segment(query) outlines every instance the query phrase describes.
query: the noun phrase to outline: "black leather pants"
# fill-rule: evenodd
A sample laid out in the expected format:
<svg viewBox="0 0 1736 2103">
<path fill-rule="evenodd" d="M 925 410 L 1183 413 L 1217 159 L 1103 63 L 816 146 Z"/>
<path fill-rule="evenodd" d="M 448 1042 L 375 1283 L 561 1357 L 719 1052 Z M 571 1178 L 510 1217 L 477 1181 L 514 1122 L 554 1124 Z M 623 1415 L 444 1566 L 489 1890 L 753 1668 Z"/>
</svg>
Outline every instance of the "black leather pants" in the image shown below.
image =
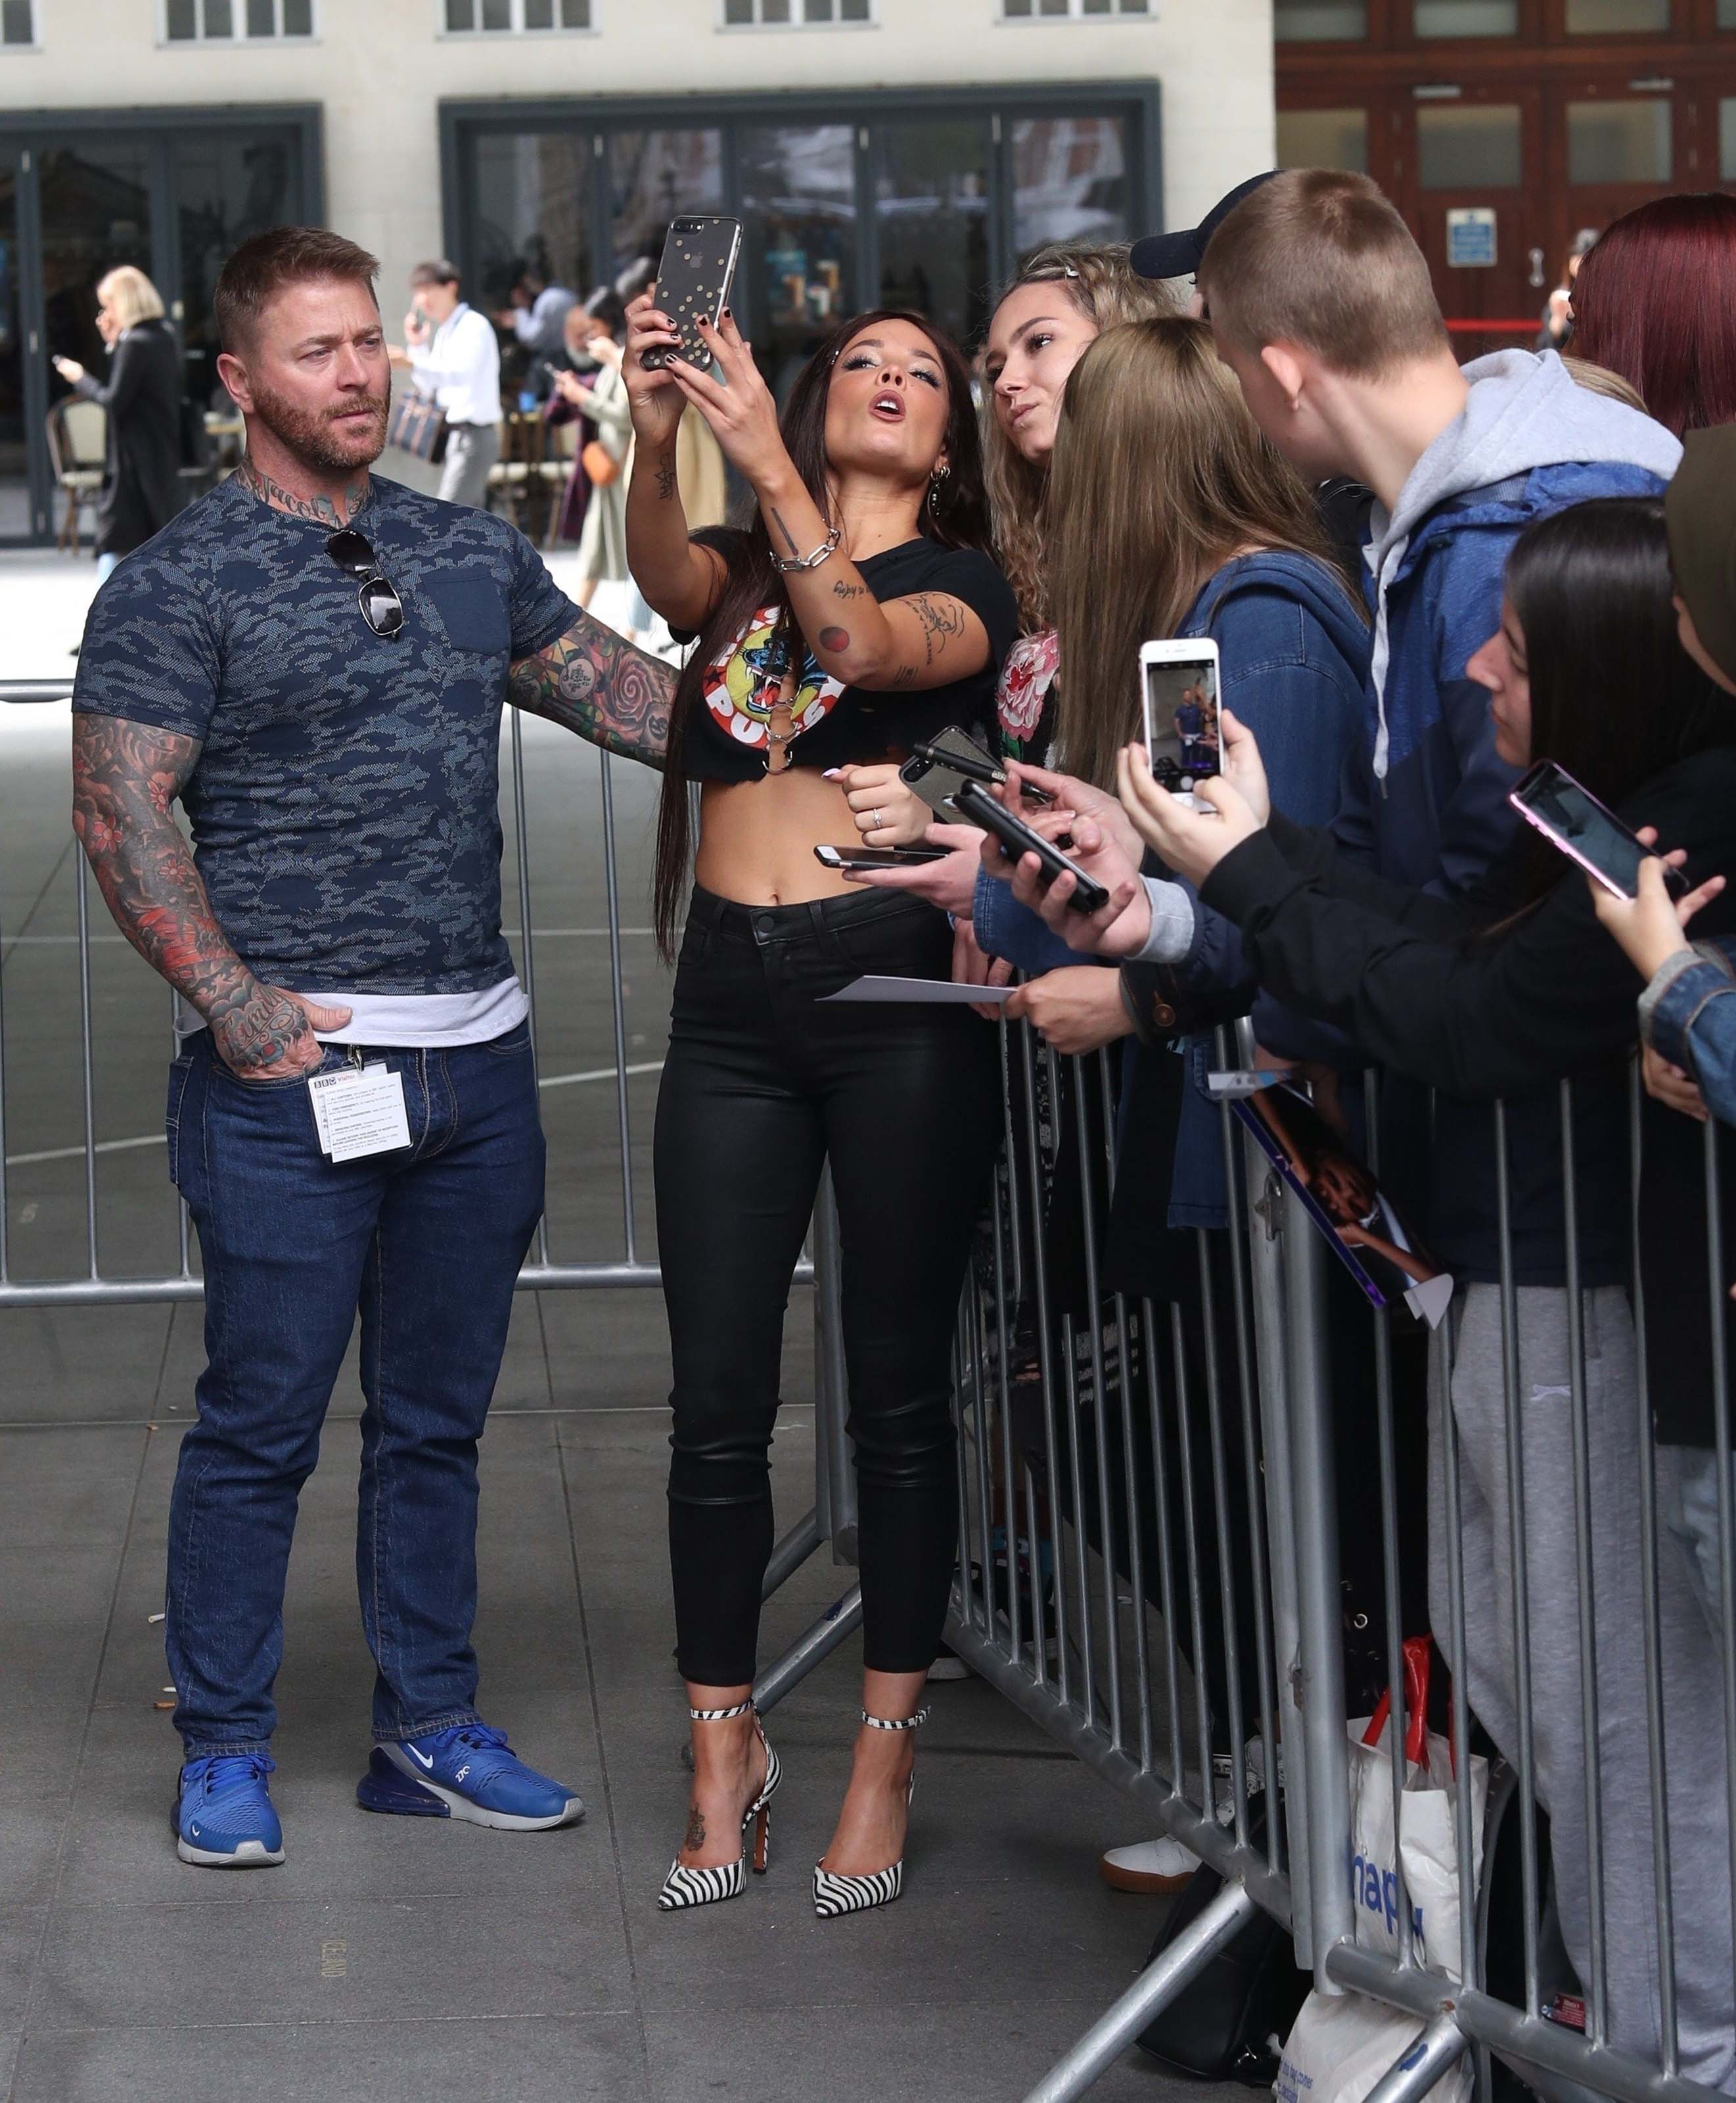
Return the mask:
<svg viewBox="0 0 1736 2103">
<path fill-rule="evenodd" d="M 996 1030 L 962 1007 L 815 1004 L 860 974 L 948 977 L 952 940 L 945 918 L 921 902 L 877 891 L 775 909 L 743 907 L 695 891 L 680 959 L 655 1136 L 659 1249 L 673 1359 L 670 1541 L 681 1671 L 690 1682 L 730 1687 L 753 1678 L 761 1584 L 774 1536 L 768 1454 L 777 1409 L 784 1314 L 824 1163 L 830 1161 L 841 1229 L 843 1333 L 859 1494 L 865 1665 L 891 1673 L 926 1669 L 938 1646 L 957 1548 L 957 1443 L 950 1399 L 950 1343 L 974 1228 L 1002 1124 Z"/>
</svg>

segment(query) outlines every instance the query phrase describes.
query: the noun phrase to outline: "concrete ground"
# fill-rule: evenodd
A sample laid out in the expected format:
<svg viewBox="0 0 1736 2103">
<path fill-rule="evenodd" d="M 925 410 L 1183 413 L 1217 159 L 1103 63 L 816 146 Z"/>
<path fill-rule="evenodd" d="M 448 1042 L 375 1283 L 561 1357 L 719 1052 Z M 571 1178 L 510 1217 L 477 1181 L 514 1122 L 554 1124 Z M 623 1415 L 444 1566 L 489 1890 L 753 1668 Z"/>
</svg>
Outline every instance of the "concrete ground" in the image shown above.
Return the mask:
<svg viewBox="0 0 1736 2103">
<path fill-rule="evenodd" d="M 732 1905 L 667 1918 L 654 1897 L 682 1821 L 684 1736 L 663 1546 L 666 1359 L 654 1292 L 522 1295 L 483 1461 L 482 1705 L 530 1758 L 578 1784 L 591 1808 L 582 1826 L 531 1837 L 366 1816 L 355 1807 L 372 1671 L 357 1624 L 352 1558 L 358 1394 L 346 1372 L 303 1511 L 291 1572 L 276 1783 L 290 1856 L 283 1868 L 231 1876 L 181 1867 L 166 1824 L 175 1765 L 158 1627 L 166 1495 L 201 1356 L 196 1305 L 0 1312 L 0 1675 L 9 1726 L 0 1768 L 0 2095 L 12 2103 L 203 2103 L 208 2099 L 643 2099 L 875 2097 L 969 2103 L 1019 2097 L 1134 1974 L 1163 1916 L 1158 1903 L 1109 1894 L 1094 1874 L 1101 1846 L 1142 1836 L 1123 1803 L 978 1681 L 939 1687 L 921 1745 L 906 1896 L 882 1914 L 817 1923 L 806 1883 L 841 1795 L 856 1695 L 853 1643 L 795 1690 L 770 1723 L 786 1767 L 770 1875 Z M 0 963 L 4 964 L 5 1256 L 15 1280 L 81 1276 L 87 1269 L 75 863 L 64 829 L 65 708 L 0 707 Z M 565 1263 L 619 1258 L 625 1245 L 595 755 L 549 728 L 530 727 L 527 778 L 553 1257 Z M 91 891 L 98 1260 L 110 1278 L 178 1270 L 180 1224 L 159 1143 L 167 997 L 109 929 Z M 89 562 L 0 558 L 0 678 L 60 674 L 91 589 Z M 655 1255 L 646 1156 L 668 987 L 642 931 L 624 936 L 633 1198 L 638 1253 Z M 810 1300 L 795 1295 L 775 1474 L 781 1525 L 811 1501 Z M 781 1648 L 845 1583 L 822 1553 L 767 1608 L 763 1655 Z M 625 923 L 642 930 L 647 784 L 616 771 Z M 1153 2103 L 1189 2087 L 1128 2061 L 1092 2092 Z"/>
</svg>

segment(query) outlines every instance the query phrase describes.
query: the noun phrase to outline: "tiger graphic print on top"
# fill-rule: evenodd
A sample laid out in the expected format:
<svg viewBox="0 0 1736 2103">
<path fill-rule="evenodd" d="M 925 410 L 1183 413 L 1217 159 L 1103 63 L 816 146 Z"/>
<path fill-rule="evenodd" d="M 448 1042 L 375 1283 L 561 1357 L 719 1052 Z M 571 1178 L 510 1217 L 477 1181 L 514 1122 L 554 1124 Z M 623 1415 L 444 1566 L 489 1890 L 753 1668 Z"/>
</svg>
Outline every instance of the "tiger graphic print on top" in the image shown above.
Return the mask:
<svg viewBox="0 0 1736 2103">
<path fill-rule="evenodd" d="M 775 645 L 781 606 L 775 602 L 757 610 L 742 632 L 713 658 L 704 675 L 703 692 L 712 717 L 734 743 L 761 751 L 767 750 L 769 720 L 781 688 L 788 658 Z M 845 689 L 842 682 L 824 673 L 804 642 L 791 708 L 792 731 L 797 736 L 822 722 Z"/>
</svg>

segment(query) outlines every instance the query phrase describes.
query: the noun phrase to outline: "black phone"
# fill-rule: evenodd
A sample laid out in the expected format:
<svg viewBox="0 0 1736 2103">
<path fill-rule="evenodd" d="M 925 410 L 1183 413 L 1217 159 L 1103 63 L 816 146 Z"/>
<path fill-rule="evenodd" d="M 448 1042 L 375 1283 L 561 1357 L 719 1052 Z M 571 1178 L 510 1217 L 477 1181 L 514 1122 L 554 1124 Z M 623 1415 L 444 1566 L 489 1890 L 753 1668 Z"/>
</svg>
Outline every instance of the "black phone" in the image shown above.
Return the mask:
<svg viewBox="0 0 1736 2103">
<path fill-rule="evenodd" d="M 703 316 L 715 326 L 728 299 L 742 240 L 742 222 L 731 217 L 686 215 L 672 221 L 667 233 L 655 288 L 655 303 L 658 310 L 669 317 L 681 340 L 679 353 L 664 347 L 647 351 L 642 361 L 646 368 L 661 369 L 675 356 L 702 370 L 713 363 L 713 352 L 699 334 L 696 324 Z"/>
<path fill-rule="evenodd" d="M 1636 895 L 1640 864 L 1656 851 L 1642 845 L 1633 832 L 1556 763 L 1544 759 L 1533 767 L 1510 794 L 1508 800 L 1529 823 L 1614 896 L 1631 900 Z M 1667 869 L 1664 880 L 1672 896 L 1685 893 L 1688 883 L 1679 869 Z"/>
<path fill-rule="evenodd" d="M 912 746 L 912 757 L 900 767 L 900 778 L 941 818 L 950 820 L 957 818 L 957 793 L 966 780 L 997 787 L 1008 779 L 1004 767 L 961 729 L 951 726 L 930 742 L 917 741 Z M 1054 800 L 1047 793 L 1026 785 L 1021 792 L 1028 801 L 1046 806 Z"/>
<path fill-rule="evenodd" d="M 882 869 L 919 865 L 945 859 L 948 850 L 933 848 L 881 848 L 816 845 L 813 851 L 817 860 L 828 869 Z"/>
<path fill-rule="evenodd" d="M 1070 909 L 1087 914 L 1098 911 L 1108 902 L 1109 892 L 1098 882 L 1005 807 L 976 781 L 966 781 L 957 793 L 957 808 L 968 821 L 992 833 L 1015 860 L 1028 852 L 1037 856 L 1050 883 L 1065 872 L 1075 877 L 1077 887 L 1068 902 Z"/>
</svg>

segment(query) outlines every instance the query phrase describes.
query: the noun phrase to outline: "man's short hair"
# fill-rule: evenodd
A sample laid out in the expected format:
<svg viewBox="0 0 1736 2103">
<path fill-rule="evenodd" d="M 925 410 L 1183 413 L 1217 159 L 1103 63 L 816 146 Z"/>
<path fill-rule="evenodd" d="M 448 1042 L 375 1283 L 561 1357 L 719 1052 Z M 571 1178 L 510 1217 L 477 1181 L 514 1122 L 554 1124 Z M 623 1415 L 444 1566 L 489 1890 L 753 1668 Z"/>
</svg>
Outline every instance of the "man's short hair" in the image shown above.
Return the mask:
<svg viewBox="0 0 1736 2103">
<path fill-rule="evenodd" d="M 457 284 L 460 279 L 460 273 L 455 265 L 444 257 L 425 260 L 415 265 L 410 274 L 410 284 L 413 288 L 432 285 Z"/>
<path fill-rule="evenodd" d="M 1396 209 L 1373 181 L 1360 174 L 1328 169 L 1302 169 L 1283 172 L 1246 197 L 1219 225 L 1201 260 L 1198 278 L 1215 332 L 1239 349 L 1255 353 L 1269 344 L 1288 342 L 1313 352 L 1334 370 L 1354 378 L 1379 379 L 1403 363 L 1436 353 L 1450 343 L 1423 256 Z"/>
<path fill-rule="evenodd" d="M 222 349 L 232 354 L 241 354 L 248 347 L 264 308 L 278 293 L 293 284 L 323 280 L 349 280 L 365 284 L 373 297 L 380 266 L 376 258 L 353 242 L 331 230 L 305 226 L 285 226 L 269 229 L 249 238 L 229 256 L 219 273 L 211 297 Z"/>
</svg>

